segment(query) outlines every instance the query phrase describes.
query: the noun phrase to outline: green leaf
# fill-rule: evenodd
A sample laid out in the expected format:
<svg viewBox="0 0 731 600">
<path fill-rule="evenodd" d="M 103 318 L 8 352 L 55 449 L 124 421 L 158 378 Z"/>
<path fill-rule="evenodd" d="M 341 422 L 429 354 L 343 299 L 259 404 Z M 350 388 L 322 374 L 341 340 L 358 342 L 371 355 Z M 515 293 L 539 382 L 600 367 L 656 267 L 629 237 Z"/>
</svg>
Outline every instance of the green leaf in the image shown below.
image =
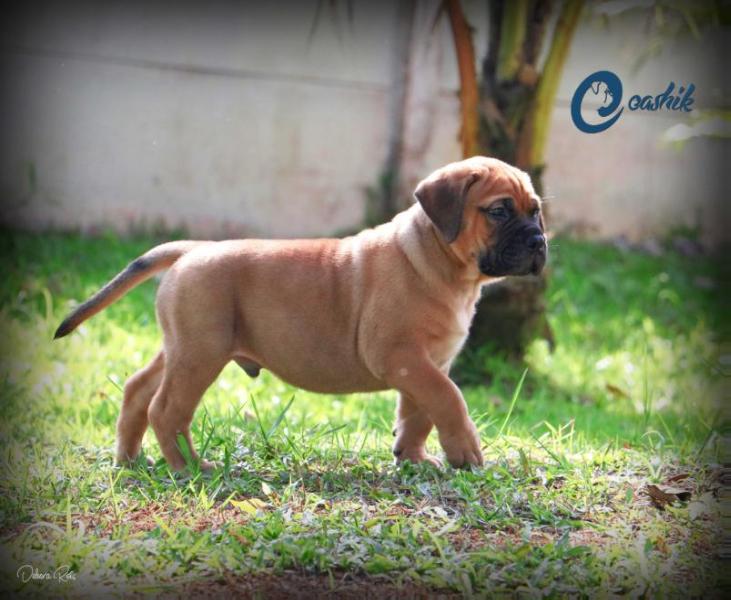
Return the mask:
<svg viewBox="0 0 731 600">
<path fill-rule="evenodd" d="M 398 567 L 398 563 L 384 555 L 378 554 L 365 563 L 364 568 L 365 571 L 370 574 L 375 574 L 384 573 L 393 570 Z"/>
</svg>

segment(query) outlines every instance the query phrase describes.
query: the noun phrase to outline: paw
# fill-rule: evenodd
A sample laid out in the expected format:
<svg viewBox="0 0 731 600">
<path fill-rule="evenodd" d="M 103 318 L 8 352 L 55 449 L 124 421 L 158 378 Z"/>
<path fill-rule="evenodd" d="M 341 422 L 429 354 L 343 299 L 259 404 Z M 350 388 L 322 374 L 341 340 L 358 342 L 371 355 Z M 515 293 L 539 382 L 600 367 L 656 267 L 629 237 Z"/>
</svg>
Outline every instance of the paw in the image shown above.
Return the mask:
<svg viewBox="0 0 731 600">
<path fill-rule="evenodd" d="M 406 461 L 416 464 L 423 462 L 427 462 L 439 468 L 443 467 L 442 461 L 436 457 L 428 454 L 423 446 L 419 447 L 407 448 L 404 449 L 394 448 L 393 452 L 397 464 Z"/>
<path fill-rule="evenodd" d="M 150 456 L 146 456 L 141 453 L 132 458 L 125 454 L 118 454 L 115 460 L 115 465 L 132 469 L 139 466 L 149 467 L 153 467 L 155 463 L 154 459 Z"/>
<path fill-rule="evenodd" d="M 221 467 L 220 463 L 213 461 L 209 461 L 204 459 L 200 459 L 199 463 L 199 467 L 201 471 L 205 472 L 209 472 Z"/>
<path fill-rule="evenodd" d="M 463 428 L 456 432 L 445 435 L 440 434 L 440 442 L 445 452 L 447 460 L 451 466 L 456 468 L 463 467 L 470 465 L 479 466 L 483 465 L 483 458 L 481 450 L 481 442 L 476 428 L 472 421 L 468 421 Z"/>
<path fill-rule="evenodd" d="M 190 465 L 183 460 L 180 463 L 172 464 L 168 461 L 168 467 L 171 472 L 185 477 L 194 475 L 197 473 L 210 473 L 221 466 L 219 463 L 195 457 Z"/>
</svg>

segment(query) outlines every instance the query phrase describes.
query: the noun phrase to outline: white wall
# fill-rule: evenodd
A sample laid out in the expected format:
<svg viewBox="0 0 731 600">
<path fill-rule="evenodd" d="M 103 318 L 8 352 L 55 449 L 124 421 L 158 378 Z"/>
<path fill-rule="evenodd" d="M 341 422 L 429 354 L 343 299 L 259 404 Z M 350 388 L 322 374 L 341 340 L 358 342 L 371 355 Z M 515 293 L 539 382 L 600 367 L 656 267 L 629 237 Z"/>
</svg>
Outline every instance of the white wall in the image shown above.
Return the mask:
<svg viewBox="0 0 731 600">
<path fill-rule="evenodd" d="M 363 218 L 363 188 L 377 181 L 386 140 L 390 50 L 395 35 L 392 4 L 385 2 L 367 15 L 356 14 L 352 29 L 344 22 L 340 36 L 326 13 L 309 43 L 308 36 L 317 2 L 292 2 L 284 15 L 275 3 L 242 7 L 235 3 L 197 3 L 179 10 L 163 6 L 126 8 L 128 3 L 93 3 L 65 8 L 61 4 L 12 32 L 11 48 L 1 55 L 10 86 L 5 116 L 10 124 L 2 173 L 4 196 L 14 198 L 12 218 L 21 223 L 88 228 L 101 223 L 123 228 L 131 221 L 183 224 L 200 235 L 315 235 L 353 226 Z M 37 186 L 29 186 L 27 171 L 32 162 L 37 174 Z"/>
<path fill-rule="evenodd" d="M 347 3 L 337 3 L 339 24 L 325 1 L 313 35 L 309 37 L 318 4 L 317 0 L 282 3 L 131 4 L 127 2 L 56 3 L 6 22 L 0 64 L 4 82 L 4 148 L 0 169 L 4 221 L 28 227 L 127 228 L 161 223 L 169 227 L 183 225 L 200 236 L 307 236 L 329 234 L 358 226 L 364 216 L 365 188 L 376 184 L 388 154 L 393 94 L 392 80 L 400 30 L 395 2 L 355 2 L 352 22 L 347 15 Z M 722 81 L 720 41 L 710 35 L 700 43 L 680 40 L 634 75 L 629 67 L 644 39 L 641 20 L 624 17 L 605 29 L 585 20 L 576 36 L 554 112 L 546 181 L 555 227 L 578 225 L 598 236 L 625 233 L 637 236 L 679 223 L 702 224 L 717 237 L 720 220 L 709 208 L 721 209 L 719 177 L 729 150 L 727 141 L 705 140 L 690 143 L 681 151 L 659 145 L 660 133 L 682 119 L 675 114 L 625 114 L 613 128 L 599 135 L 582 134 L 570 122 L 568 103 L 578 82 L 598 67 L 616 71 L 623 80 L 626 92 L 660 93 L 669 80 L 696 83 L 696 107 L 718 104 L 729 92 L 718 88 Z M 402 165 L 405 192 L 433 168 L 459 157 L 456 65 L 446 18 L 431 29 L 438 0 L 417 2 L 408 77 Z M 477 56 L 485 55 L 487 18 L 484 1 L 463 2 L 475 31 Z"/>
</svg>

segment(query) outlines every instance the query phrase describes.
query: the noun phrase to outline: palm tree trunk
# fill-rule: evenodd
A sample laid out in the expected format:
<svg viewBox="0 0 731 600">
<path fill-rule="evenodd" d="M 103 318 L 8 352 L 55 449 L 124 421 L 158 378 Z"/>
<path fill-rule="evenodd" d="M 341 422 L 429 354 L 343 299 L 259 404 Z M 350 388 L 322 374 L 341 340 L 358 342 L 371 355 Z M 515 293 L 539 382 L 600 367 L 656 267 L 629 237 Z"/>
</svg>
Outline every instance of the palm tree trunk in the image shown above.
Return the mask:
<svg viewBox="0 0 731 600">
<path fill-rule="evenodd" d="M 566 0 L 562 5 L 543 72 L 539 73 L 538 61 L 553 3 L 549 0 L 490 1 L 490 37 L 487 55 L 483 61 L 482 76 L 479 85 L 474 68 L 475 60 L 471 35 L 459 0 L 446 0 L 445 6 L 450 19 L 459 68 L 462 121 L 461 138 L 464 158 L 479 153 L 499 158 L 530 172 L 538 194 L 542 193 L 543 156 L 552 109 L 559 80 L 583 4 L 583 0 Z M 518 357 L 522 356 L 527 343 L 538 336 L 554 342 L 545 312 L 546 273 L 540 276 L 513 277 L 485 287 L 472 328 L 468 344 L 472 347 L 488 345 L 501 352 Z M 473 102 L 474 89 L 479 90 L 479 103 Z"/>
<path fill-rule="evenodd" d="M 462 155 L 466 158 L 478 154 L 479 115 L 478 108 L 479 95 L 475 64 L 475 56 L 471 32 L 461 9 L 460 0 L 446 0 L 447 11 L 454 39 L 461 85 L 460 84 L 461 123 L 460 137 L 462 145 Z"/>
</svg>

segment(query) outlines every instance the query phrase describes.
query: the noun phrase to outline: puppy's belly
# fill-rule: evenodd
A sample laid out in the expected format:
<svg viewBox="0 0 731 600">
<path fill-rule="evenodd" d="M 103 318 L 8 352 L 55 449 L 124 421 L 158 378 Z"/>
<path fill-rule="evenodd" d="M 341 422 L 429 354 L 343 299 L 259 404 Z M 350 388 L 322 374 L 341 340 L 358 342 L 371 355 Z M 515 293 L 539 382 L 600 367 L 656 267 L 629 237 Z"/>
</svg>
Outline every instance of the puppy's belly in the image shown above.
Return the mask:
<svg viewBox="0 0 731 600">
<path fill-rule="evenodd" d="M 253 360 L 248 357 L 238 357 L 234 360 L 252 376 L 259 373 L 252 367 L 257 366 L 268 370 L 287 383 L 311 392 L 337 394 L 364 392 L 384 390 L 389 388 L 383 382 L 375 378 L 364 368 L 354 368 L 348 365 L 336 364 L 325 365 L 320 361 L 296 360 L 289 359 L 281 360 Z"/>
<path fill-rule="evenodd" d="M 299 376 L 299 374 L 278 372 L 277 370 L 269 369 L 276 375 L 286 382 L 292 385 L 312 392 L 334 394 L 342 394 L 377 391 L 389 389 L 384 383 L 374 378 L 366 378 L 358 379 L 354 377 L 345 379 L 339 374 L 330 372 L 310 373 L 305 376 Z"/>
</svg>

